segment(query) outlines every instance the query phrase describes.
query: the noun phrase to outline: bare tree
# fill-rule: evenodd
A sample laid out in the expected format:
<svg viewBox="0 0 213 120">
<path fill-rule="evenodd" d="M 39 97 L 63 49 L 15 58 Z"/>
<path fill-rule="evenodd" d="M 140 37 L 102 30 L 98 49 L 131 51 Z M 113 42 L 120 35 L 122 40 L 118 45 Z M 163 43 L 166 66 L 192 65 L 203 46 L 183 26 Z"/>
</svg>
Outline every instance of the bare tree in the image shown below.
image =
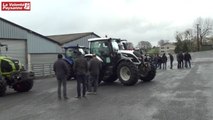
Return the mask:
<svg viewBox="0 0 213 120">
<path fill-rule="evenodd" d="M 162 39 L 158 41 L 158 45 L 161 46 L 167 43 L 169 43 L 169 40 L 164 40 Z"/>
<path fill-rule="evenodd" d="M 134 46 L 132 42 L 127 42 L 126 45 L 127 49 L 133 50 L 134 48 Z"/>
<path fill-rule="evenodd" d="M 203 42 L 203 41 L 207 35 L 209 35 L 212 31 L 213 20 L 209 18 L 204 18 L 206 19 L 201 18 L 197 18 L 197 20 L 196 20 L 194 25 L 196 28 L 196 30 L 198 34 L 200 41 L 201 46 Z"/>
<path fill-rule="evenodd" d="M 186 30 L 185 30 L 183 34 L 184 34 L 184 40 L 192 40 L 193 38 L 193 30 L 192 29 L 188 29 Z"/>
<path fill-rule="evenodd" d="M 150 42 L 148 41 L 140 41 L 137 46 L 139 49 L 148 49 L 152 48 L 152 46 Z"/>
</svg>

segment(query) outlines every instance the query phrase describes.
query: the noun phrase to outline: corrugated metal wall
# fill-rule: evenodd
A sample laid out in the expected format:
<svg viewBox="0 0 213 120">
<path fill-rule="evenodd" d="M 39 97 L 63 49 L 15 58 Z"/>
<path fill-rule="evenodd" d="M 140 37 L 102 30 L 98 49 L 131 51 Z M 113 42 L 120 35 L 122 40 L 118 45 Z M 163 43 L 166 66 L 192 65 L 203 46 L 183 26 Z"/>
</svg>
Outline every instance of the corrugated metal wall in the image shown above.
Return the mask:
<svg viewBox="0 0 213 120">
<path fill-rule="evenodd" d="M 8 49 L 7 52 L 5 48 L 0 48 L 2 56 L 3 55 L 9 56 L 15 59 L 18 59 L 21 63 L 25 65 L 26 63 L 26 40 L 14 40 L 8 39 L 10 40 L 4 39 L 5 40 L 1 39 L 0 38 L 0 43 L 2 44 L 6 44 L 8 45 Z"/>
<path fill-rule="evenodd" d="M 54 74 L 53 69 L 53 65 L 54 63 L 57 59 L 57 54 L 30 54 L 31 61 L 30 68 L 33 72 L 34 70 L 35 76 L 39 77 L 42 76 L 54 75 L 52 74 Z"/>
<path fill-rule="evenodd" d="M 77 44 L 81 46 L 89 47 L 89 44 L 88 39 L 93 38 L 97 38 L 97 36 L 92 34 L 90 35 L 89 35 L 85 37 L 80 38 L 80 39 L 73 41 L 70 42 L 63 45 L 63 47 L 70 46 L 76 46 Z"/>
<path fill-rule="evenodd" d="M 0 18 L 0 40 L 1 38 L 16 39 L 22 39 L 27 40 L 27 52 L 30 53 L 58 53 L 62 52 L 61 49 L 61 47 L 56 43 L 50 41 L 36 34 L 32 33 L 31 33 L 28 31 L 20 28 L 7 22 L 3 21 Z"/>
<path fill-rule="evenodd" d="M 50 64 L 54 63 L 57 59 L 57 54 L 30 54 L 31 58 L 31 64 L 45 64 L 49 63 Z"/>
<path fill-rule="evenodd" d="M 12 39 L 10 38 L 19 39 L 26 39 L 27 37 L 27 31 L 24 30 L 14 26 L 4 21 L 0 20 L 0 38 L 8 38 Z"/>
<path fill-rule="evenodd" d="M 60 53 L 62 52 L 62 48 L 56 43 L 50 42 L 50 41 L 43 38 L 34 34 L 30 33 L 28 33 L 27 36 L 27 40 L 28 40 L 27 44 L 28 48 L 28 53 Z"/>
</svg>

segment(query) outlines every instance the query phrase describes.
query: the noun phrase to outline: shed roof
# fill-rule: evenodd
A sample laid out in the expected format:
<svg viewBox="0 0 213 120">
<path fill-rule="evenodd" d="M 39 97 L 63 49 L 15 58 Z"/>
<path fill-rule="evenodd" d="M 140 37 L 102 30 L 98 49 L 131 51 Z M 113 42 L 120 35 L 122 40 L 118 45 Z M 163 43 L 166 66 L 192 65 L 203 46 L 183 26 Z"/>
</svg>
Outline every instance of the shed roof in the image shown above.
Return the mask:
<svg viewBox="0 0 213 120">
<path fill-rule="evenodd" d="M 171 45 L 175 46 L 175 44 L 173 43 L 165 43 L 162 45 L 161 46 Z"/>
<path fill-rule="evenodd" d="M 67 34 L 58 35 L 54 35 L 46 36 L 49 38 L 61 44 L 64 44 L 69 42 L 74 41 L 81 38 L 85 37 L 89 35 L 94 35 L 98 37 L 100 37 L 98 35 L 93 32 L 84 32 L 86 33 L 81 33 Z"/>
<path fill-rule="evenodd" d="M 5 19 L 1 17 L 0 16 L 0 20 L 1 20 L 15 26 L 19 28 L 27 31 L 28 32 L 32 33 L 45 39 L 52 42 L 59 44 L 59 43 L 53 40 L 52 39 L 40 34 L 29 29 L 24 27 L 12 22 Z"/>
</svg>

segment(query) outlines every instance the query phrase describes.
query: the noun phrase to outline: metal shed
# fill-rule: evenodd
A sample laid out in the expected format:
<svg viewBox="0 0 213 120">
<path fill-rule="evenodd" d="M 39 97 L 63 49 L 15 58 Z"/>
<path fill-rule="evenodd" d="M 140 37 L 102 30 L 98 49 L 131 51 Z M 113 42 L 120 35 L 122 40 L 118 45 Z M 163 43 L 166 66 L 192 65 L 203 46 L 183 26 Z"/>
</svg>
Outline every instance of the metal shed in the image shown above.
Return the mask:
<svg viewBox="0 0 213 120">
<path fill-rule="evenodd" d="M 28 29 L 9 21 L 5 19 L 0 17 L 0 43 L 3 44 L 7 44 L 8 46 L 8 51 L 2 49 L 1 52 L 3 55 L 7 55 L 18 59 L 24 64 L 26 68 L 31 69 L 33 64 L 42 64 L 46 63 L 50 64 L 54 62 L 57 58 L 57 54 L 62 52 L 62 49 L 59 43 L 47 37 Z"/>
</svg>

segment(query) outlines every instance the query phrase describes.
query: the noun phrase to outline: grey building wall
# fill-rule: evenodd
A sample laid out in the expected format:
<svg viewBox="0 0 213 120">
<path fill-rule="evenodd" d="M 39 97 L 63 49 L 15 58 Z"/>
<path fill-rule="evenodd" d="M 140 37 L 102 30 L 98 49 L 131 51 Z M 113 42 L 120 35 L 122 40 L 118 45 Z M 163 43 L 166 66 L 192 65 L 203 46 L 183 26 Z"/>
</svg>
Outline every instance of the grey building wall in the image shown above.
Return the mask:
<svg viewBox="0 0 213 120">
<path fill-rule="evenodd" d="M 12 39 L 10 38 L 15 39 L 26 39 L 27 37 L 27 31 L 14 26 L 4 21 L 3 22 L 0 18 L 0 38 L 8 38 Z"/>
<path fill-rule="evenodd" d="M 53 54 L 44 53 L 42 54 L 30 54 L 31 64 L 53 64 L 57 59 L 57 54 L 51 53 Z"/>
<path fill-rule="evenodd" d="M 93 38 L 97 38 L 99 37 L 93 34 L 92 34 L 90 35 L 89 35 L 85 37 L 83 37 L 77 40 L 73 41 L 70 42 L 63 45 L 63 47 L 72 46 L 76 46 L 77 44 L 81 46 L 89 47 L 89 44 L 88 39 Z"/>
<path fill-rule="evenodd" d="M 23 28 L 21 28 L 17 26 L 7 22 L 0 19 L 0 39 L 6 38 L 7 39 L 22 39 L 27 40 L 27 53 L 57 53 L 61 52 L 61 48 L 58 44 L 51 41 L 40 36 L 34 32 L 31 31 Z"/>
<path fill-rule="evenodd" d="M 62 48 L 56 43 L 54 43 L 50 41 L 46 40 L 46 39 L 31 33 L 28 33 L 27 35 L 27 39 L 28 53 L 60 53 L 62 52 Z"/>
<path fill-rule="evenodd" d="M 0 48 L 0 53 L 3 55 L 9 56 L 15 59 L 21 60 L 19 61 L 23 64 L 26 64 L 26 40 L 16 40 L 8 39 L 10 40 L 6 39 L 0 39 L 0 43 L 2 44 L 6 44 L 8 48 L 7 52 L 6 49 L 6 47 L 4 47 Z"/>
</svg>

